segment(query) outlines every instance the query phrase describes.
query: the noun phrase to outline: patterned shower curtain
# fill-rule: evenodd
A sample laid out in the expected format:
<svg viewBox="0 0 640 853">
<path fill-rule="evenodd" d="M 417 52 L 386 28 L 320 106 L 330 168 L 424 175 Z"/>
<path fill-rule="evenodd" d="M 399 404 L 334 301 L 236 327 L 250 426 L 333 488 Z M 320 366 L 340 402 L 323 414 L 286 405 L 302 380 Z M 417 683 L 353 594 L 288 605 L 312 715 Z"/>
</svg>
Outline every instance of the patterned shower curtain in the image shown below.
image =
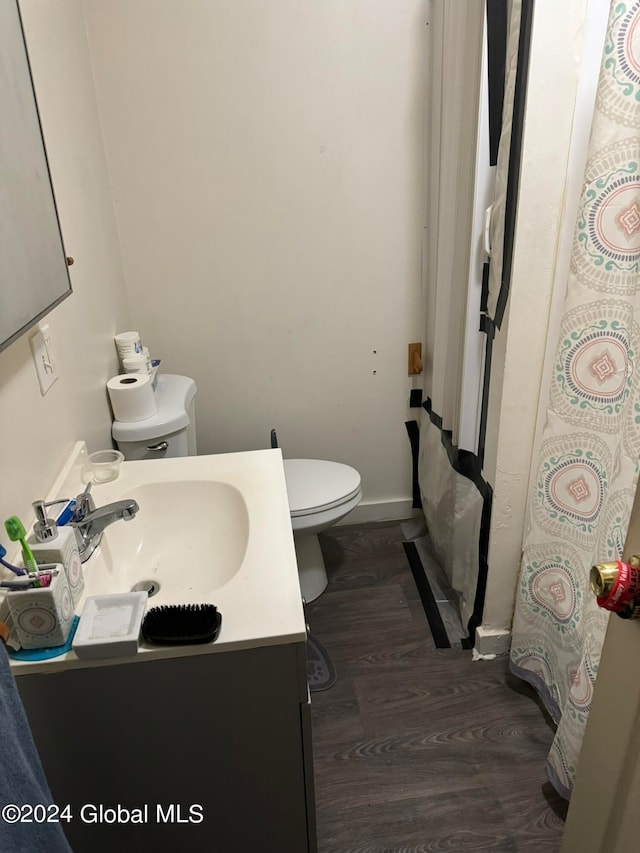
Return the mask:
<svg viewBox="0 0 640 853">
<path fill-rule="evenodd" d="M 512 671 L 536 686 L 558 727 L 546 767 L 552 783 L 563 796 L 569 798 L 593 692 L 608 615 L 598 608 L 587 581 L 592 563 L 621 557 L 639 470 L 640 446 L 640 124 L 640 3 L 612 0 L 585 173 L 573 244 L 570 271 L 536 476 L 532 482 L 531 508 L 523 545 L 523 558 L 515 611 L 511 655 Z"/>
</svg>

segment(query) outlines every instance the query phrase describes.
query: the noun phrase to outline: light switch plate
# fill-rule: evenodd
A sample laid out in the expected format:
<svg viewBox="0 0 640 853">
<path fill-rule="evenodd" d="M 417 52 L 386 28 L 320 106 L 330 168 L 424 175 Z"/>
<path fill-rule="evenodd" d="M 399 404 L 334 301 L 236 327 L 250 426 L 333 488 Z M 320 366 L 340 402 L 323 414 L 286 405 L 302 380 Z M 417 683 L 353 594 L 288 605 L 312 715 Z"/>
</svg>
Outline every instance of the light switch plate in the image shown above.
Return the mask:
<svg viewBox="0 0 640 853">
<path fill-rule="evenodd" d="M 30 343 L 32 350 L 34 361 L 42 395 L 44 396 L 50 388 L 57 380 L 59 376 L 54 354 L 49 325 L 46 324 L 38 328 L 37 332 L 30 338 Z"/>
</svg>

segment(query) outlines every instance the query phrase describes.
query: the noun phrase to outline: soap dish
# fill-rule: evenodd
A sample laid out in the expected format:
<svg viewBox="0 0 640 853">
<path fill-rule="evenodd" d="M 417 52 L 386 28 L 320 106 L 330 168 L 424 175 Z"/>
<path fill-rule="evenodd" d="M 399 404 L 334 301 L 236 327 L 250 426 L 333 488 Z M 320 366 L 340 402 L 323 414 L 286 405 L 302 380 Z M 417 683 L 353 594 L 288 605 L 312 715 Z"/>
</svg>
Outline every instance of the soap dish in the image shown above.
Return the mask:
<svg viewBox="0 0 640 853">
<path fill-rule="evenodd" d="M 92 596 L 87 598 L 72 646 L 73 650 L 80 659 L 100 659 L 137 654 L 141 623 L 148 598 L 147 592 L 139 592 Z"/>
</svg>

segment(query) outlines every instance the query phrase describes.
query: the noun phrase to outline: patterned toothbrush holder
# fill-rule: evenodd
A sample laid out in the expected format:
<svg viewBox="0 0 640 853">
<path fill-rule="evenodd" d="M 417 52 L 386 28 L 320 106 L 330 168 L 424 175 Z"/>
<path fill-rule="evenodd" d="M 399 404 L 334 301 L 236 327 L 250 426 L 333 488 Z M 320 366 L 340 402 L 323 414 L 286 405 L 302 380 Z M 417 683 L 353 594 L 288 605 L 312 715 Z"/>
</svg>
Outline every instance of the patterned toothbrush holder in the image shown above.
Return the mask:
<svg viewBox="0 0 640 853">
<path fill-rule="evenodd" d="M 55 566 L 58 571 L 53 577 L 49 586 L 21 591 L 7 592 L 6 600 L 23 649 L 37 649 L 54 647 L 66 643 L 74 618 L 74 608 L 68 581 L 62 565 Z"/>
</svg>

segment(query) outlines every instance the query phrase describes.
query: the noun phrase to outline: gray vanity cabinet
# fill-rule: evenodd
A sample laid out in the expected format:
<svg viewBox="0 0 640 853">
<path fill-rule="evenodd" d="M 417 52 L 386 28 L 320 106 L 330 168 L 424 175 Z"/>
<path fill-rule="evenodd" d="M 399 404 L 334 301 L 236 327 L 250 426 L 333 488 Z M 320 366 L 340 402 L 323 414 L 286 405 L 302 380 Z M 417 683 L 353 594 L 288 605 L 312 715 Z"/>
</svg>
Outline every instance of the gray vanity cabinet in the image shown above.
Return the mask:
<svg viewBox="0 0 640 853">
<path fill-rule="evenodd" d="M 115 662 L 54 672 L 18 675 L 17 682 L 56 803 L 60 808 L 70 803 L 71 821 L 63 824 L 74 853 L 111 853 L 115 850 L 168 850 L 300 853 L 316 851 L 309 694 L 307 687 L 304 642 L 225 652 L 194 653 L 184 657 L 119 663 Z"/>
</svg>

